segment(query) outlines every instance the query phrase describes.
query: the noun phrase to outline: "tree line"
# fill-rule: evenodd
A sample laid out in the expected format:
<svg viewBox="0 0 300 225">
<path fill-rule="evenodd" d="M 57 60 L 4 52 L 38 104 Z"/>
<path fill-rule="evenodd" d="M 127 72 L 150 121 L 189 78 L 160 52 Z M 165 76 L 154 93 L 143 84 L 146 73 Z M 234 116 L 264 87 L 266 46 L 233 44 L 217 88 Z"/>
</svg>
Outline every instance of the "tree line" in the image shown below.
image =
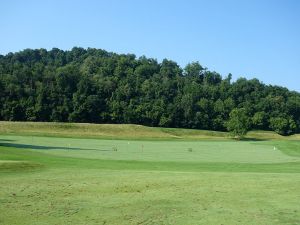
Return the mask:
<svg viewBox="0 0 300 225">
<path fill-rule="evenodd" d="M 111 123 L 131 123 L 152 126 L 191 128 L 225 131 L 228 124 L 230 113 L 233 115 L 238 110 L 242 111 L 251 129 L 273 130 L 282 135 L 288 135 L 300 131 L 300 93 L 278 86 L 266 85 L 256 79 L 247 80 L 241 77 L 233 83 L 231 73 L 223 78 L 220 74 L 203 67 L 197 62 L 192 62 L 182 68 L 174 61 L 165 59 L 160 62 L 154 59 L 143 56 L 138 58 L 132 54 L 118 54 L 99 49 L 74 47 L 71 51 L 65 51 L 55 48 L 51 50 L 41 49 L 28 49 L 19 52 L 0 55 L 0 119 L 12 121 L 49 121 L 72 122 Z"/>
</svg>

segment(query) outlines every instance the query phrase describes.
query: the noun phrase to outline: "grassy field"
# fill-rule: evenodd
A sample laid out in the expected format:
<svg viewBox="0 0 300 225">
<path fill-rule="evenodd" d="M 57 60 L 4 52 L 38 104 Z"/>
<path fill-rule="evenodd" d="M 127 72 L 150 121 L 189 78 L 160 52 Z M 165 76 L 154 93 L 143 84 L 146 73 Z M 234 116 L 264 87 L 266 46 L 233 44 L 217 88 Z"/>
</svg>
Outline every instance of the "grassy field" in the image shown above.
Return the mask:
<svg viewBox="0 0 300 225">
<path fill-rule="evenodd" d="M 298 134 L 291 137 L 282 137 L 270 132 L 251 132 L 246 141 L 235 141 L 228 138 L 226 133 L 180 129 L 152 128 L 133 125 L 107 125 L 32 123 L 22 123 L 0 122 L 0 224 L 20 224 L 24 225 L 41 224 L 193 224 L 300 224 L 300 144 Z"/>
<path fill-rule="evenodd" d="M 70 137 L 85 138 L 117 139 L 134 140 L 134 139 L 141 140 L 141 139 L 146 140 L 148 139 L 153 140 L 165 140 L 186 139 L 195 140 L 204 139 L 211 140 L 227 140 L 229 135 L 225 132 L 187 129 L 150 127 L 130 124 L 126 125 L 108 124 L 65 123 L 29 122 L 8 122 L 0 121 L 0 134 L 11 134 L 42 136 Z M 248 133 L 246 138 L 254 140 L 300 140 L 300 134 L 293 135 L 286 137 L 281 136 L 273 132 L 267 131 L 253 131 Z"/>
</svg>

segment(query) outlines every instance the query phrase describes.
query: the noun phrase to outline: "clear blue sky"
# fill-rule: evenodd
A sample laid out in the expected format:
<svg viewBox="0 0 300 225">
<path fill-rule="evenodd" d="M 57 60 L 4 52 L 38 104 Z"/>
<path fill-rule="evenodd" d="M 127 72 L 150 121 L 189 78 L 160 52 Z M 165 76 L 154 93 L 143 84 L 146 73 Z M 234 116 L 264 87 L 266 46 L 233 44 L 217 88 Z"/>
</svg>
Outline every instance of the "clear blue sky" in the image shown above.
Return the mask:
<svg viewBox="0 0 300 225">
<path fill-rule="evenodd" d="M 80 1 L 72 0 L 25 0 L 2 0 L 0 4 L 0 22 L 1 28 L 0 43 L 0 54 L 6 54 L 28 48 L 44 48 L 49 49 L 56 47 L 66 50 L 75 46 L 100 48 L 119 53 L 133 53 L 139 56 L 144 55 L 161 60 L 165 58 L 171 59 L 183 66 L 192 61 L 198 61 L 204 66 L 211 70 L 215 70 L 225 76 L 231 71 L 234 79 L 241 76 L 248 78 L 256 77 L 265 83 L 285 86 L 292 90 L 300 91 L 300 1 L 296 0 L 253 0 L 249 1 L 237 0 L 209 0 L 205 1 L 197 0 L 97 0 L 93 1 L 85 0 Z"/>
</svg>

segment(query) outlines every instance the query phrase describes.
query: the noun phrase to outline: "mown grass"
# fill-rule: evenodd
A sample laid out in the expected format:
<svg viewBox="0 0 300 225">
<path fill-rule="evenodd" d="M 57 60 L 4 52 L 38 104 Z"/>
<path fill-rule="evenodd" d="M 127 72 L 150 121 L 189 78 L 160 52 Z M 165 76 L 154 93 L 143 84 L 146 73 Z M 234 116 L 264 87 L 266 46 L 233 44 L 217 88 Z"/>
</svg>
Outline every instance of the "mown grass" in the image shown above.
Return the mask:
<svg viewBox="0 0 300 225">
<path fill-rule="evenodd" d="M 0 224 L 20 224 L 24 225 L 41 224 L 183 224 L 300 224 L 300 142 L 284 137 L 274 140 L 275 135 L 266 131 L 272 137 L 267 140 L 254 138 L 243 141 L 230 140 L 225 136 L 221 137 L 199 138 L 199 132 L 203 135 L 206 131 L 194 131 L 184 130 L 184 134 L 175 129 L 147 128 L 137 128 L 133 125 L 125 125 L 122 129 L 131 129 L 139 131 L 128 140 L 124 139 L 128 133 L 120 138 L 112 138 L 114 128 L 109 128 L 108 134 L 101 135 L 96 139 L 89 125 L 84 124 L 87 128 L 79 135 L 78 125 L 66 124 L 70 128 L 66 129 L 64 124 L 59 124 L 60 128 L 56 128 L 57 124 L 37 124 L 19 123 L 12 125 L 8 123 L 9 131 L 2 129 L 0 140 Z M 156 138 L 149 136 L 145 138 L 135 138 L 139 135 L 145 134 L 144 129 L 157 134 Z M 42 128 L 39 136 L 35 135 L 39 128 Z M 75 129 L 78 135 L 71 137 Z M 101 130 L 103 125 L 94 125 Z M 57 137 L 63 132 L 65 137 Z M 181 135 L 190 138 L 177 138 Z M 22 126 L 22 132 L 17 131 Z"/>
<path fill-rule="evenodd" d="M 31 137 L 25 136 L 6 136 L 0 135 L 0 167 L 7 166 L 19 168 L 21 162 L 29 166 L 30 162 L 38 167 L 44 165 L 50 168 L 67 167 L 75 168 L 121 170 L 164 171 L 176 171 L 205 172 L 215 171 L 224 172 L 255 172 L 282 173 L 287 172 L 298 173 L 300 170 L 300 143 L 295 141 L 273 141 L 253 142 L 219 141 L 215 142 L 211 141 L 198 142 L 192 141 L 182 141 L 178 142 L 168 141 L 137 141 L 111 140 L 56 138 L 58 137 L 34 137 L 32 144 L 28 144 L 32 141 Z M 117 146 L 118 151 L 113 150 L 113 146 Z M 188 150 L 192 147 L 193 151 Z M 276 150 L 272 149 L 276 146 Z M 293 150 L 293 154 L 289 153 Z"/>
<path fill-rule="evenodd" d="M 78 170 L 64 169 L 59 168 L 45 171 L 41 173 L 23 173 L 11 176 L 7 176 L 0 180 L 1 198 L 1 212 L 0 223 L 5 224 L 135 224 L 299 224 L 300 209 L 298 196 L 300 182 L 298 174 L 232 173 L 187 173 L 136 171 L 85 169 Z"/>
</svg>

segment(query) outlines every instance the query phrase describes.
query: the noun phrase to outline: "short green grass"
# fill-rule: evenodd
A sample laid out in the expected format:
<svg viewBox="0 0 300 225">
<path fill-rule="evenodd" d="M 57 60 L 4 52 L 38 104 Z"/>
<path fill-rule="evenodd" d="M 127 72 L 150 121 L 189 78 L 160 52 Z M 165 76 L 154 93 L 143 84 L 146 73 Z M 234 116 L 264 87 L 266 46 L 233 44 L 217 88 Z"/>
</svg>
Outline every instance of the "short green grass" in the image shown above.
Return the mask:
<svg viewBox="0 0 300 225">
<path fill-rule="evenodd" d="M 245 141 L 236 141 L 228 139 L 226 133 L 209 135 L 209 131 L 201 131 L 138 127 L 131 125 L 91 125 L 83 124 L 79 125 L 59 124 L 60 128 L 56 124 L 30 123 L 1 123 L 0 136 L 0 224 L 20 224 L 24 225 L 43 224 L 192 224 L 300 224 L 300 143 L 296 137 L 278 137 L 270 132 L 252 132 L 252 137 Z M 122 130 L 133 129 L 126 134 L 122 134 Z M 78 126 L 86 127 L 81 134 Z M 104 132 L 103 126 L 113 127 Z M 68 134 L 67 126 L 74 126 Z M 134 129 L 138 133 L 130 136 Z M 120 127 L 121 131 L 114 133 Z"/>
</svg>

